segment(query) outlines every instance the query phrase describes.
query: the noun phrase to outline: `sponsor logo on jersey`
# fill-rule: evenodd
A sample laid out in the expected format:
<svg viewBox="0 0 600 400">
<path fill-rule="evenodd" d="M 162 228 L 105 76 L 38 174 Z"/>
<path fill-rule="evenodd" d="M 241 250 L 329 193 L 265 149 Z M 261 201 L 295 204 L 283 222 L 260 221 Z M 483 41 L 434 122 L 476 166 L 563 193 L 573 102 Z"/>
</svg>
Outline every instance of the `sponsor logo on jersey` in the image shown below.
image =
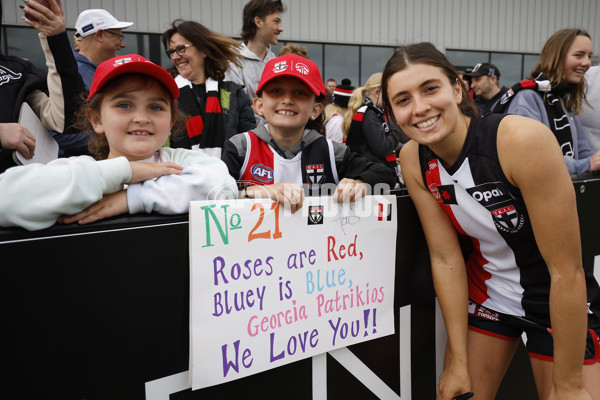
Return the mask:
<svg viewBox="0 0 600 400">
<path fill-rule="evenodd" d="M 317 206 L 309 206 L 308 222 L 308 226 L 309 225 L 323 224 L 323 206 L 319 205 Z"/>
<path fill-rule="evenodd" d="M 500 321 L 500 314 L 494 311 L 490 310 L 483 306 L 477 304 L 470 301 L 469 303 L 468 312 L 471 315 L 493 321 Z"/>
<path fill-rule="evenodd" d="M 250 171 L 253 178 L 260 182 L 267 183 L 271 183 L 274 177 L 272 169 L 262 164 L 256 164 L 251 167 Z"/>
<path fill-rule="evenodd" d="M 449 205 L 453 204 L 456 205 L 458 204 L 456 198 L 455 188 L 454 185 L 438 185 L 437 188 L 440 198 L 439 198 L 444 204 Z"/>
<path fill-rule="evenodd" d="M 325 177 L 324 172 L 324 165 L 322 164 L 314 164 L 310 165 L 306 165 L 306 174 L 311 184 L 319 184 L 323 183 Z"/>
<path fill-rule="evenodd" d="M 515 198 L 507 191 L 502 182 L 493 182 L 480 185 L 467 189 L 467 191 L 474 199 L 491 212 L 496 227 L 501 231 L 509 233 L 515 233 L 521 229 L 525 222 L 525 218 L 523 214 L 518 211 L 514 204 Z"/>
<path fill-rule="evenodd" d="M 12 80 L 17 80 L 21 78 L 23 74 L 19 73 L 16 73 L 4 66 L 0 66 L 0 86 L 11 81 Z"/>
<path fill-rule="evenodd" d="M 465 190 L 477 201 L 486 208 L 503 202 L 512 201 L 513 198 L 501 182 L 493 182 L 475 186 Z"/>
</svg>

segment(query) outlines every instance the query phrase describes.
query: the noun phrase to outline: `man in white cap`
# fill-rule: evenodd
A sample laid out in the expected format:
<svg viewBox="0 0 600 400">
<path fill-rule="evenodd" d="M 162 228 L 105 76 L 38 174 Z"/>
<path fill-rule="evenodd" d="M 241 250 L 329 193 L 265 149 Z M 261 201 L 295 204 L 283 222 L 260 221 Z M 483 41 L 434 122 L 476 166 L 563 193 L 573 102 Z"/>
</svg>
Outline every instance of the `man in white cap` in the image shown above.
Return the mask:
<svg viewBox="0 0 600 400">
<path fill-rule="evenodd" d="M 122 29 L 132 26 L 134 22 L 120 22 L 105 9 L 89 9 L 80 13 L 75 25 L 76 33 L 75 38 L 77 45 L 74 51 L 74 56 L 78 66 L 78 70 L 83 79 L 87 91 L 89 92 L 98 64 L 108 59 L 118 56 L 120 49 L 126 47 Z M 51 133 L 59 145 L 59 156 L 65 157 L 89 154 L 87 136 L 80 133 L 68 135 L 63 135 Z"/>
<path fill-rule="evenodd" d="M 87 91 L 90 88 L 96 68 L 100 63 L 108 59 L 118 56 L 120 49 L 126 47 L 122 30 L 134 24 L 131 22 L 120 22 L 112 15 L 107 11 L 103 9 L 89 9 L 80 13 L 75 25 L 76 32 L 76 37 L 80 39 L 79 46 L 79 51 L 75 51 L 75 57 L 78 63 L 79 71 L 83 78 Z"/>
</svg>

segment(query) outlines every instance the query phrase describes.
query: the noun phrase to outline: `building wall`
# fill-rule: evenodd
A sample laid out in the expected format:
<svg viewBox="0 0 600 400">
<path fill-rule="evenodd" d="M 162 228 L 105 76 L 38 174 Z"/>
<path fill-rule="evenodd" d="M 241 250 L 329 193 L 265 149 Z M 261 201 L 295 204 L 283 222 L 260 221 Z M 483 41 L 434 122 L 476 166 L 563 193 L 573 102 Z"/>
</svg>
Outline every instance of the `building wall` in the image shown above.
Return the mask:
<svg viewBox="0 0 600 400">
<path fill-rule="evenodd" d="M 546 39 L 556 30 L 567 27 L 580 27 L 589 31 L 594 43 L 594 54 L 600 54 L 600 2 L 596 0 L 325 0 L 284 0 L 287 10 L 283 15 L 284 31 L 280 39 L 288 41 L 395 46 L 418 41 L 430 41 L 443 51 L 450 49 L 539 53 Z M 62 0 L 68 28 L 73 28 L 79 12 L 89 8 L 105 8 L 119 19 L 136 22 L 129 30 L 133 32 L 162 33 L 175 18 L 194 19 L 213 30 L 230 36 L 239 37 L 243 5 L 246 0 Z M 20 0 L 4 1 L 4 25 L 25 25 L 21 20 Z"/>
</svg>

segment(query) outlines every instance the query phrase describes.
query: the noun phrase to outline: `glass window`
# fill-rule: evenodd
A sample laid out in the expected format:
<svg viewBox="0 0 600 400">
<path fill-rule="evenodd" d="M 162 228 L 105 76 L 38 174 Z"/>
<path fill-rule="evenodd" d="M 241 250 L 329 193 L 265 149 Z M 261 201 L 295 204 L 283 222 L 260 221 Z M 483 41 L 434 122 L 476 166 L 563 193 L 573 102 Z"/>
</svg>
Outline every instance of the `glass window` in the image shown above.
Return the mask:
<svg viewBox="0 0 600 400">
<path fill-rule="evenodd" d="M 298 42 L 287 42 L 284 44 L 293 44 L 303 46 L 307 49 L 309 58 L 318 66 L 322 74 L 323 70 L 323 45 L 318 43 Z M 278 52 L 274 54 L 278 55 L 281 48 L 279 48 Z M 323 77 L 324 81 L 328 78 Z"/>
<path fill-rule="evenodd" d="M 525 54 L 523 57 L 523 73 L 522 78 L 525 79 L 530 77 L 531 70 L 540 62 L 540 56 L 536 54 Z"/>
<path fill-rule="evenodd" d="M 491 63 L 497 66 L 501 74 L 499 82 L 500 87 L 505 86 L 510 87 L 521 80 L 522 72 L 522 54 L 506 53 L 491 53 Z"/>
<path fill-rule="evenodd" d="M 464 51 L 458 50 L 447 50 L 446 55 L 453 65 L 462 69 L 467 67 L 471 68 L 478 63 L 489 62 L 489 53 L 487 52 Z"/>
<path fill-rule="evenodd" d="M 339 82 L 344 78 L 347 78 L 351 80 L 354 86 L 358 86 L 359 80 L 359 46 L 341 45 L 332 45 L 326 44 L 324 51 L 324 66 L 322 71 L 323 79 L 325 80 L 332 78 Z"/>
<path fill-rule="evenodd" d="M 48 70 L 45 64 L 45 59 L 37 33 L 39 32 L 35 28 L 7 27 L 3 33 L 6 38 L 7 48 L 5 54 L 14 56 L 28 60 L 37 67 L 44 70 Z"/>
<path fill-rule="evenodd" d="M 361 48 L 361 78 L 360 82 L 353 82 L 355 86 L 364 85 L 370 76 L 374 73 L 379 72 L 383 72 L 386 63 L 393 54 L 396 49 L 389 47 L 375 47 L 365 46 Z"/>
</svg>

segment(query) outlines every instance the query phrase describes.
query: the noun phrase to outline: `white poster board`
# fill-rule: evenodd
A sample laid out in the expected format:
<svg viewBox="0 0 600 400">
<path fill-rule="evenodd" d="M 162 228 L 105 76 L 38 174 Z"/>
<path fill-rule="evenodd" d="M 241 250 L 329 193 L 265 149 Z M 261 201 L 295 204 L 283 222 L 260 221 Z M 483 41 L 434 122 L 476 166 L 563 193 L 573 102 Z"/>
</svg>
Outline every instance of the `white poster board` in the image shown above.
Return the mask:
<svg viewBox="0 0 600 400">
<path fill-rule="evenodd" d="M 234 380 L 332 350 L 395 333 L 393 309 L 397 215 L 395 196 L 368 196 L 354 203 L 340 205 L 328 197 L 310 197 L 305 199 L 302 209 L 293 214 L 270 200 L 229 200 L 192 202 L 190 208 L 190 314 L 190 376 L 193 390 Z"/>
</svg>

